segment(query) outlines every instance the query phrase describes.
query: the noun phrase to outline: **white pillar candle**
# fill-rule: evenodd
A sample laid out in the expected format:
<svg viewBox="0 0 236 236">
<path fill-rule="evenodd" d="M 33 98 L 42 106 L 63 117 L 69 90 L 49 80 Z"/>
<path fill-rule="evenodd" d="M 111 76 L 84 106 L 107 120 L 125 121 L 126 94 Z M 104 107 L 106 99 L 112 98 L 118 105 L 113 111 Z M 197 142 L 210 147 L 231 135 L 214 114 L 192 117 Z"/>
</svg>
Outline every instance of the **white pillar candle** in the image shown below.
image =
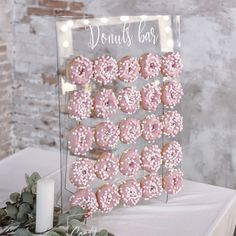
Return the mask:
<svg viewBox="0 0 236 236">
<path fill-rule="evenodd" d="M 45 232 L 53 227 L 53 222 L 54 202 L 54 180 L 44 178 L 37 181 L 37 187 L 36 208 L 36 232 L 39 233 Z"/>
</svg>

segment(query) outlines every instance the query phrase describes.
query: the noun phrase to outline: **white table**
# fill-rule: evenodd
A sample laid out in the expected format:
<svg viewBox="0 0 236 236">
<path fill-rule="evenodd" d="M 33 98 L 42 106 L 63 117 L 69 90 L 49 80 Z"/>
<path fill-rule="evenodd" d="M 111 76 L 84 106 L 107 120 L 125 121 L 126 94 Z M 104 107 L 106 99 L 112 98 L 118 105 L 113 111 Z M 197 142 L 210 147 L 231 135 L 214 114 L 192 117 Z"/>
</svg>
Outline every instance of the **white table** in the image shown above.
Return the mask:
<svg viewBox="0 0 236 236">
<path fill-rule="evenodd" d="M 236 223 L 236 191 L 229 189 L 209 185 L 185 180 L 184 187 L 180 193 L 175 196 L 170 198 L 167 204 L 154 200 L 146 202 L 142 202 L 137 206 L 130 208 L 117 208 L 107 215 L 103 215 L 98 218 L 94 218 L 92 221 L 98 224 L 99 228 L 105 228 L 117 236 L 197 236 L 205 236 L 209 235 L 216 236 L 232 236 Z M 8 158 L 0 161 L 0 203 L 8 198 L 9 193 L 19 190 L 25 185 L 24 174 L 26 173 L 30 174 L 34 171 L 38 171 L 43 176 L 52 175 L 58 175 L 59 171 L 59 152 L 46 151 L 38 149 L 29 148 L 15 154 Z"/>
</svg>

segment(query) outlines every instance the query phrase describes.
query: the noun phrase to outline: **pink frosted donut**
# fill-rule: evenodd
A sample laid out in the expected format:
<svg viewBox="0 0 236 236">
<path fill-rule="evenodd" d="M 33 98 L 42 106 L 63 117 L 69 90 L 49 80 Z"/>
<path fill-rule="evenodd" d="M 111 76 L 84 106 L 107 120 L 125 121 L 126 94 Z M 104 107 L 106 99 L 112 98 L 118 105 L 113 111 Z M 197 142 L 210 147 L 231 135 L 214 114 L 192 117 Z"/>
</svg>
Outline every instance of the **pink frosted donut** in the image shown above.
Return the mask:
<svg viewBox="0 0 236 236">
<path fill-rule="evenodd" d="M 161 66 L 161 62 L 158 56 L 159 55 L 157 55 L 150 53 L 146 53 L 140 57 L 139 61 L 141 68 L 141 74 L 144 79 L 150 79 L 158 76 L 160 72 Z"/>
<path fill-rule="evenodd" d="M 144 86 L 141 90 L 141 104 L 142 108 L 148 111 L 156 111 L 158 104 L 162 103 L 161 102 L 161 89 L 159 88 L 157 83 L 153 82 L 154 83 L 149 83 Z"/>
<path fill-rule="evenodd" d="M 183 172 L 178 169 L 170 169 L 165 173 L 164 178 L 163 184 L 164 188 L 165 191 L 170 194 L 175 194 L 179 192 L 183 186 Z"/>
<path fill-rule="evenodd" d="M 101 148 L 106 149 L 112 149 L 118 144 L 120 132 L 118 126 L 114 124 L 111 122 L 101 122 L 103 123 L 99 123 L 96 127 L 95 137 L 97 145 Z"/>
<path fill-rule="evenodd" d="M 181 85 L 179 82 L 175 81 L 167 81 L 163 86 L 162 90 L 162 94 L 161 99 L 163 104 L 167 107 L 173 108 L 175 105 L 179 103 L 183 94 L 183 90 Z"/>
<path fill-rule="evenodd" d="M 118 102 L 115 95 L 111 89 L 103 89 L 103 90 L 97 93 L 94 100 L 94 108 L 96 116 L 100 118 L 108 118 L 112 116 L 116 111 L 118 107 Z"/>
<path fill-rule="evenodd" d="M 163 55 L 161 61 L 161 71 L 163 75 L 163 76 L 170 77 L 177 77 L 182 71 L 183 63 L 182 65 L 182 60 L 179 53 L 177 52 L 168 52 Z"/>
<path fill-rule="evenodd" d="M 69 200 L 70 207 L 80 206 L 81 208 L 85 210 L 86 213 L 85 216 L 87 218 L 91 217 L 93 213 L 95 213 L 98 209 L 98 205 L 96 196 L 94 192 L 90 189 L 78 189 L 77 192 L 72 195 Z"/>
<path fill-rule="evenodd" d="M 162 117 L 163 129 L 163 133 L 168 136 L 170 137 L 174 137 L 180 132 L 183 130 L 183 117 L 176 111 L 166 111 Z"/>
<path fill-rule="evenodd" d="M 165 167 L 170 168 L 176 167 L 181 161 L 182 159 L 182 149 L 180 145 L 177 141 L 172 141 L 172 142 L 165 144 L 162 150 L 162 156 Z"/>
<path fill-rule="evenodd" d="M 70 61 L 67 68 L 67 78 L 74 84 L 83 85 L 89 82 L 90 80 L 93 76 L 93 63 L 87 58 L 83 56 L 78 56 Z"/>
<path fill-rule="evenodd" d="M 96 193 L 98 203 L 100 211 L 106 213 L 110 212 L 114 207 L 115 207 L 119 204 L 120 200 L 120 196 L 119 191 L 117 186 L 113 184 L 112 185 L 108 184 L 106 184 L 99 188 Z"/>
<path fill-rule="evenodd" d="M 98 83 L 102 85 L 105 85 L 112 82 L 112 81 L 116 79 L 118 71 L 118 66 L 116 60 L 110 56 L 101 56 L 94 60 L 94 75 L 93 79 Z"/>
<path fill-rule="evenodd" d="M 70 132 L 68 140 L 68 147 L 74 155 L 82 155 L 84 154 L 91 149 L 92 149 L 92 145 L 94 140 L 93 132 L 91 128 L 83 125 L 78 125 L 77 127 L 73 128 Z"/>
<path fill-rule="evenodd" d="M 160 177 L 154 174 L 149 174 L 151 175 L 144 176 L 141 181 L 140 183 L 142 190 L 142 198 L 143 196 L 144 200 L 148 200 L 152 198 L 156 198 L 156 197 L 160 196 L 163 190 L 162 185 L 162 181 Z"/>
<path fill-rule="evenodd" d="M 69 173 L 69 178 L 71 183 L 78 187 L 88 187 L 91 181 L 95 178 L 93 162 L 92 161 L 88 159 L 80 158 L 80 159 L 74 162 L 71 167 Z"/>
<path fill-rule="evenodd" d="M 162 130 L 163 126 L 162 127 L 162 122 L 159 121 L 158 117 L 157 117 L 153 114 L 146 116 L 146 118 L 142 121 L 141 125 L 142 131 L 142 137 L 149 142 L 153 142 L 158 138 L 160 138 L 162 134 Z"/>
<path fill-rule="evenodd" d="M 140 92 L 134 87 L 126 87 L 122 89 L 118 92 L 118 98 L 119 106 L 120 110 L 126 113 L 130 114 L 134 113 L 138 108 L 139 110 L 141 98 Z"/>
<path fill-rule="evenodd" d="M 75 91 L 70 97 L 68 105 L 68 108 L 69 116 L 77 120 L 82 120 L 87 118 L 90 117 L 93 106 L 93 101 L 91 97 L 90 98 L 90 93 L 83 91 Z"/>
<path fill-rule="evenodd" d="M 137 150 L 130 149 L 123 152 L 123 153 L 120 158 L 119 165 L 120 172 L 124 175 L 129 177 L 133 177 L 140 167 L 140 156 Z"/>
<path fill-rule="evenodd" d="M 124 57 L 118 62 L 118 76 L 121 81 L 128 82 L 134 82 L 137 78 L 139 74 L 140 68 L 140 66 L 137 58 L 128 56 Z"/>
<path fill-rule="evenodd" d="M 134 118 L 129 118 L 122 120 L 119 125 L 120 129 L 120 141 L 126 144 L 128 144 L 135 143 L 136 139 L 138 139 L 141 135 L 141 128 L 140 121 Z"/>
<path fill-rule="evenodd" d="M 105 180 L 109 180 L 113 178 L 118 172 L 118 165 L 119 167 L 118 161 L 115 156 L 111 153 L 106 152 L 101 155 L 101 156 L 96 162 L 94 166 L 96 176 L 100 179 Z"/>
<path fill-rule="evenodd" d="M 119 191 L 121 198 L 120 200 L 124 207 L 125 206 L 133 206 L 137 204 L 141 198 L 142 196 L 142 190 L 139 183 L 134 180 L 125 180 L 119 187 Z"/>
<path fill-rule="evenodd" d="M 159 145 L 150 145 L 152 146 L 148 146 L 144 147 L 144 148 L 141 155 L 141 166 L 145 171 L 150 172 L 157 172 L 159 169 L 162 163 L 162 158 L 161 151 L 158 146 Z"/>
</svg>

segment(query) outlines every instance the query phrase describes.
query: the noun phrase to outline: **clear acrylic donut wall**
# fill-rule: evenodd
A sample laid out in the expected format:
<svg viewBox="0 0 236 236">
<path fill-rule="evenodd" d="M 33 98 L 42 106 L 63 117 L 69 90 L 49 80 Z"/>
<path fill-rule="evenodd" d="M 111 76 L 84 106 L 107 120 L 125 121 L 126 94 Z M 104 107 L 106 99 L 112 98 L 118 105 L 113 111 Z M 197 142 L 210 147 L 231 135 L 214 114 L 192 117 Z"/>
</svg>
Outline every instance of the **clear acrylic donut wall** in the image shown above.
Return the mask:
<svg viewBox="0 0 236 236">
<path fill-rule="evenodd" d="M 61 157 L 61 204 L 65 210 L 77 204 L 85 208 L 89 216 L 98 216 L 102 214 L 110 214 L 117 209 L 127 207 L 134 207 L 143 203 L 148 204 L 149 199 L 163 202 L 167 202 L 169 197 L 181 190 L 183 175 L 181 171 L 182 152 L 181 145 L 181 135 L 183 118 L 181 114 L 181 101 L 183 93 L 180 81 L 182 68 L 180 46 L 180 16 L 163 15 L 143 16 L 124 16 L 81 19 L 62 17 L 56 20 L 58 58 L 59 102 Z"/>
</svg>

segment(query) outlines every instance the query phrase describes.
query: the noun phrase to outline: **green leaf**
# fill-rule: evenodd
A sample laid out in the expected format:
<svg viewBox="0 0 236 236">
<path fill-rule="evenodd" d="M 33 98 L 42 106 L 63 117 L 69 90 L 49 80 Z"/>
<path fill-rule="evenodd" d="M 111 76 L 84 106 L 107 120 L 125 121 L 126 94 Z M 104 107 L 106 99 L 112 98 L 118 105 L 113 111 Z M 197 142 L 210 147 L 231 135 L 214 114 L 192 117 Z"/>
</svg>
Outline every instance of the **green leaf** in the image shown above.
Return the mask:
<svg viewBox="0 0 236 236">
<path fill-rule="evenodd" d="M 37 194 L 37 184 L 33 184 L 31 188 L 31 192 L 34 194 Z"/>
<path fill-rule="evenodd" d="M 67 233 L 66 230 L 58 227 L 54 228 L 50 231 L 52 231 L 57 233 L 61 236 L 66 236 Z"/>
<path fill-rule="evenodd" d="M 24 192 L 31 192 L 31 188 L 32 187 L 28 186 L 24 188 L 23 191 Z"/>
<path fill-rule="evenodd" d="M 19 207 L 19 212 L 18 212 L 16 220 L 20 222 L 24 222 L 28 220 L 28 214 L 32 212 L 32 210 L 29 204 L 27 203 L 22 203 Z"/>
<path fill-rule="evenodd" d="M 33 181 L 32 180 L 28 174 L 25 174 L 25 178 L 27 185 L 27 187 L 31 187 L 33 185 Z"/>
<path fill-rule="evenodd" d="M 32 234 L 26 229 L 20 228 L 16 230 L 14 235 L 17 236 L 31 236 Z"/>
<path fill-rule="evenodd" d="M 81 222 L 85 221 L 84 220 L 84 215 L 83 215 L 77 214 L 79 215 L 75 215 L 69 216 L 69 218 L 70 220 L 75 219 L 80 221 Z"/>
<path fill-rule="evenodd" d="M 19 226 L 21 224 L 18 222 L 14 221 L 14 222 L 8 225 L 8 226 L 15 227 Z"/>
<path fill-rule="evenodd" d="M 28 192 L 23 192 L 22 195 L 22 201 L 25 203 L 29 203 L 31 206 L 33 203 L 33 194 Z"/>
<path fill-rule="evenodd" d="M 33 183 L 36 183 L 41 177 L 38 172 L 33 172 L 31 176 L 30 177 Z"/>
<path fill-rule="evenodd" d="M 70 225 L 73 229 L 81 225 L 81 222 L 80 221 L 76 219 L 72 219 L 72 221 L 71 219 L 69 223 Z"/>
<path fill-rule="evenodd" d="M 79 206 L 76 206 L 72 208 L 69 210 L 70 215 L 71 214 L 72 215 L 83 214 L 83 216 L 85 211 Z"/>
<path fill-rule="evenodd" d="M 5 216 L 7 214 L 5 210 L 1 208 L 0 209 L 0 217 Z"/>
<path fill-rule="evenodd" d="M 27 214 L 31 212 L 33 210 L 29 207 L 31 206 L 27 203 L 22 203 L 19 207 L 19 213 L 23 214 Z"/>
<path fill-rule="evenodd" d="M 79 206 L 78 206 L 71 208 L 69 211 L 70 216 L 70 220 L 72 219 L 76 219 L 80 221 L 83 221 L 84 219 L 84 215 L 85 211 Z"/>
<path fill-rule="evenodd" d="M 8 205 L 6 208 L 7 216 L 11 217 L 12 219 L 16 219 L 16 216 L 18 212 L 18 209 L 14 206 L 12 205 Z"/>
<path fill-rule="evenodd" d="M 67 213 L 63 214 L 60 214 L 58 220 L 58 225 L 67 225 L 67 221 L 69 214 Z"/>
<path fill-rule="evenodd" d="M 16 203 L 18 200 L 20 196 L 20 194 L 16 192 L 12 193 L 11 192 L 9 199 L 10 197 L 10 200 L 14 203 Z"/>
<path fill-rule="evenodd" d="M 17 221 L 22 223 L 27 221 L 28 219 L 28 215 L 23 213 L 19 212 L 17 215 L 16 219 Z"/>
<path fill-rule="evenodd" d="M 48 232 L 47 235 L 50 236 L 60 236 L 60 234 L 52 230 Z"/>
<path fill-rule="evenodd" d="M 99 232 L 99 236 L 108 236 L 108 231 L 104 229 L 103 229 Z"/>
</svg>

